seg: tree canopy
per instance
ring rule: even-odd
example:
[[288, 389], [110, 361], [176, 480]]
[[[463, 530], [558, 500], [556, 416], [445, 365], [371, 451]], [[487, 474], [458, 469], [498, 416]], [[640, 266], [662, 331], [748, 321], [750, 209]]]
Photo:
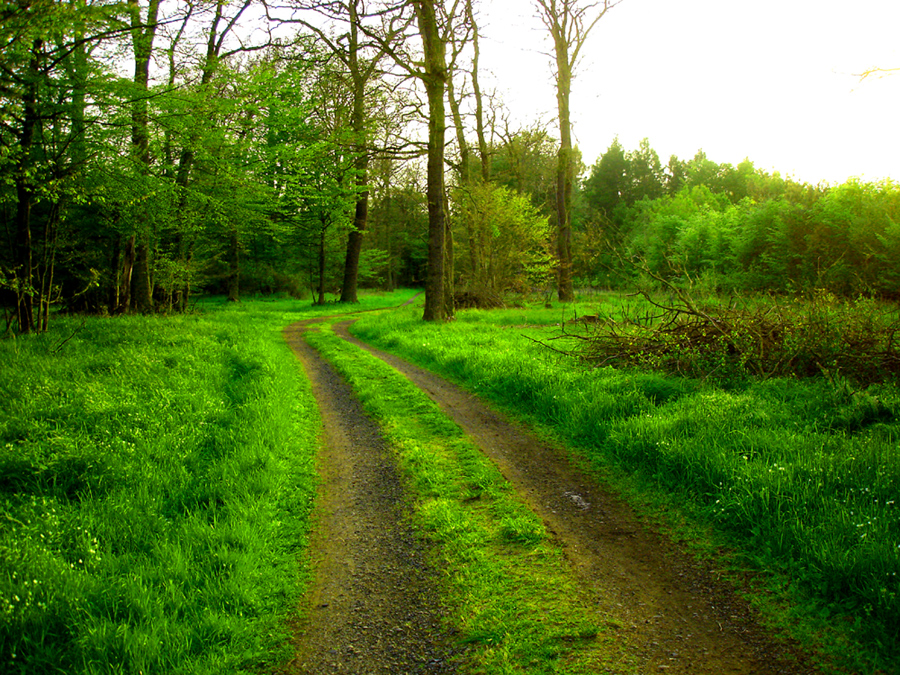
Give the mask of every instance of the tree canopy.
[[[699, 150], [693, 158], [661, 160], [647, 139], [631, 150], [617, 140], [586, 170], [564, 122], [557, 135], [540, 123], [517, 128], [497, 95], [481, 86], [478, 3], [433, 0], [264, 3], [254, 0], [36, 0], [5, 4], [0, 20], [0, 294], [8, 332], [44, 331], [56, 310], [104, 313], [185, 311], [197, 293], [221, 293], [236, 301], [245, 293], [281, 293], [354, 302], [358, 285], [426, 285], [428, 319], [450, 317], [458, 294], [485, 298], [557, 288], [563, 300], [584, 286], [626, 287], [641, 281], [642, 268], [673, 279], [702, 277], [715, 287], [789, 292], [821, 286], [840, 293], [896, 294], [899, 245], [896, 184], [852, 181], [840, 186], [813, 186], [758, 170], [748, 158], [736, 164], [718, 163]], [[614, 3], [599, 3], [590, 15], [577, 2], [540, 2], [553, 43], [558, 84], [567, 84], [591, 25]]]

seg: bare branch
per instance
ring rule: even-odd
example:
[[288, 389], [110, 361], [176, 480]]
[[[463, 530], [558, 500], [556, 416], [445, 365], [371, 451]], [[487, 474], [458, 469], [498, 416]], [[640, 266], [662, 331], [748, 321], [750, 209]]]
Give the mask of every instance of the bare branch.
[[880, 79], [886, 75], [894, 74], [900, 72], [900, 68], [873, 68], [854, 75], [862, 81], [871, 76], [876, 76]]

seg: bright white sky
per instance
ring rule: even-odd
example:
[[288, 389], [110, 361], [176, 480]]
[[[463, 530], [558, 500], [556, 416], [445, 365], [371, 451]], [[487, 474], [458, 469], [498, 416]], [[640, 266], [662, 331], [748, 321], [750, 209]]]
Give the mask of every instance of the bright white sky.
[[[574, 135], [588, 167], [595, 162], [617, 134], [626, 151], [635, 149], [645, 136], [665, 164], [671, 154], [689, 160], [701, 147], [713, 162], [736, 164], [748, 156], [756, 167], [811, 183], [839, 183], [854, 175], [872, 181], [887, 177], [900, 180], [900, 73], [861, 81], [857, 74], [874, 67], [900, 68], [900, 0], [624, 0], [597, 24], [588, 40], [573, 85], [572, 104]], [[516, 119], [524, 125], [543, 119], [555, 128], [556, 112], [551, 65], [545, 54], [550, 46], [531, 0], [481, 0], [482, 68], [491, 72], [482, 87], [494, 86]]]

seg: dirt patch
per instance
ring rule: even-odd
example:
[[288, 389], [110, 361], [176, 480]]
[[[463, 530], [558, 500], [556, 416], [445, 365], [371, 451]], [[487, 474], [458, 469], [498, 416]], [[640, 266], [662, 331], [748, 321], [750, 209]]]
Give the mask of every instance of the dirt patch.
[[323, 420], [323, 435], [318, 465], [321, 482], [317, 503], [315, 535], [310, 548], [315, 577], [304, 618], [298, 620], [294, 627], [296, 657], [278, 675], [373, 674], [425, 673], [434, 674], [455, 673], [453, 639], [442, 624], [439, 597], [425, 546], [408, 525], [408, 506], [398, 471], [376, 425], [365, 415], [347, 383], [302, 338], [308, 324], [302, 322], [286, 328], [283, 335], [307, 371]]
[[670, 541], [642, 525], [628, 506], [569, 462], [562, 450], [553, 447], [486, 406], [473, 395], [431, 373], [363, 343], [348, 334], [348, 321], [335, 326], [335, 333], [386, 361], [428, 394], [477, 443], [558, 540], [586, 588], [592, 592], [599, 615], [632, 647], [642, 673], [658, 672], [698, 675], [757, 675], [815, 673], [804, 654], [788, 643], [774, 639], [759, 623], [750, 606], [707, 564], [699, 563]]

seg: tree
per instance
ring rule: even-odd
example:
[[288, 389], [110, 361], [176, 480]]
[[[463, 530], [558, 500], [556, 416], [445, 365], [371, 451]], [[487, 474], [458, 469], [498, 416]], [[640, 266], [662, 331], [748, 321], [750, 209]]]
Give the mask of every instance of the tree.
[[644, 138], [640, 143], [639, 149], [626, 154], [627, 170], [626, 200], [630, 203], [643, 199], [657, 199], [663, 195], [665, 179], [660, 160], [656, 152], [650, 147], [648, 138]]
[[366, 64], [360, 64], [359, 23], [359, 0], [350, 0], [347, 4], [350, 25], [346, 64], [350, 74], [352, 90], [352, 109], [351, 122], [354, 135], [355, 177], [358, 192], [355, 204], [353, 228], [349, 232], [341, 293], [341, 302], [358, 303], [357, 295], [359, 274], [359, 264], [363, 241], [363, 236], [367, 226], [369, 194], [367, 187], [368, 177], [369, 150], [367, 141], [365, 104], [367, 83], [372, 77], [384, 52], [382, 51]]
[[627, 191], [627, 183], [628, 163], [624, 149], [616, 136], [608, 149], [592, 167], [590, 175], [584, 182], [583, 191], [586, 204], [589, 210], [596, 214], [600, 219], [606, 222], [612, 222], [614, 211], [624, 197]]
[[572, 276], [571, 229], [571, 209], [575, 162], [573, 153], [570, 111], [570, 99], [572, 79], [582, 49], [590, 32], [608, 11], [621, 0], [603, 0], [582, 5], [579, 0], [535, 0], [540, 18], [549, 32], [553, 42], [558, 113], [560, 133], [560, 145], [558, 158], [556, 208], [557, 212], [557, 246], [559, 262], [558, 283], [558, 297], [560, 301], [567, 302], [574, 300]]
[[[468, 235], [464, 242], [461, 269], [463, 286], [479, 300], [491, 305], [500, 303], [503, 294], [510, 291], [527, 292], [534, 285], [541, 285], [544, 281], [542, 273], [550, 257], [548, 218], [540, 214], [527, 196], [505, 187], [486, 182], [479, 182], [460, 189], [455, 205], [459, 218], [467, 223]], [[467, 249], [477, 249], [477, 256]]]
[[[149, 0], [146, 19], [142, 19], [138, 0], [128, 0], [128, 9], [130, 13], [134, 62], [134, 90], [132, 108], [132, 158], [138, 175], [145, 176], [150, 174], [151, 161], [149, 141], [149, 122], [147, 104], [150, 74], [150, 64], [158, 23], [160, 0]], [[134, 249], [133, 257], [129, 256], [129, 262], [133, 262], [133, 274], [130, 268], [126, 276], [131, 278], [131, 299], [135, 310], [148, 313], [152, 308], [150, 265], [150, 247], [148, 225], [143, 221], [129, 241], [129, 250]]]
[[58, 2], [47, 0], [6, 4], [0, 12], [0, 164], [0, 208], [8, 247], [0, 260], [0, 286], [15, 307], [13, 320], [22, 334], [47, 329], [50, 305], [58, 296], [58, 285], [54, 278], [60, 233], [66, 217], [66, 209], [73, 200], [84, 198], [78, 191], [76, 174], [83, 170], [87, 155], [86, 144], [85, 96], [92, 68], [89, 59], [89, 49], [118, 32], [109, 26], [112, 7], [88, 1]]
[[369, 17], [364, 0], [351, 0], [324, 2], [310, 0], [300, 6], [304, 9], [314, 10], [334, 23], [346, 23], [346, 31], [336, 36], [315, 23], [302, 18], [280, 19], [301, 25], [315, 35], [333, 57], [341, 63], [345, 71], [337, 76], [345, 81], [350, 96], [351, 114], [347, 131], [350, 136], [348, 145], [354, 156], [355, 181], [357, 198], [354, 207], [353, 227], [348, 235], [340, 302], [358, 303], [359, 263], [368, 222], [370, 192], [368, 188], [368, 169], [373, 150], [370, 141], [371, 129], [375, 112], [383, 101], [373, 90], [373, 84], [380, 78], [382, 61], [399, 37], [404, 22], [388, 21], [381, 31], [365, 23]]
[[492, 147], [489, 152], [491, 157], [491, 174], [495, 182], [511, 188], [522, 194], [527, 194], [536, 207], [555, 222], [555, 193], [556, 171], [558, 164], [558, 145], [541, 126], [537, 125], [533, 128], [514, 131], [508, 128], [499, 132], [501, 143]]
[[423, 317], [426, 321], [444, 320], [452, 316], [452, 299], [445, 296], [445, 248], [447, 234], [445, 220], [444, 156], [446, 123], [444, 102], [448, 73], [446, 58], [446, 40], [439, 24], [435, 0], [412, 0], [418, 24], [424, 52], [424, 71], [420, 75], [425, 87], [428, 107], [427, 184], [426, 191], [429, 219], [429, 250], [425, 305]]

